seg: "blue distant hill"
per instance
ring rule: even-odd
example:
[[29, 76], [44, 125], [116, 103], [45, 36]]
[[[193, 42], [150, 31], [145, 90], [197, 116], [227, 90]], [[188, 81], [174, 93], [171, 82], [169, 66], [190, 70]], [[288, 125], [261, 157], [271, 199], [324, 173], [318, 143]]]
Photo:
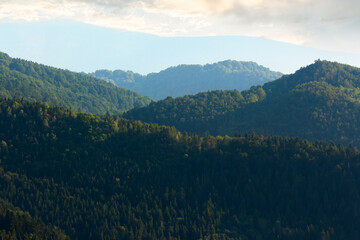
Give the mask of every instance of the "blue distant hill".
[[112, 82], [117, 86], [126, 88], [147, 96], [155, 100], [163, 99], [169, 96], [174, 97], [183, 96], [189, 94], [195, 94], [201, 92], [215, 90], [233, 90], [235, 89], [240, 91], [248, 89], [252, 86], [257, 85], [261, 85], [265, 83], [281, 77], [282, 73], [278, 72], [274, 72], [269, 69], [252, 62], [243, 62], [227, 60], [218, 63], [202, 65], [181, 65], [174, 67], [168, 68], [158, 73], [154, 73], [146, 75], [137, 74], [130, 71], [125, 72], [120, 70], [113, 71], [105, 70], [98, 70], [90, 75]]

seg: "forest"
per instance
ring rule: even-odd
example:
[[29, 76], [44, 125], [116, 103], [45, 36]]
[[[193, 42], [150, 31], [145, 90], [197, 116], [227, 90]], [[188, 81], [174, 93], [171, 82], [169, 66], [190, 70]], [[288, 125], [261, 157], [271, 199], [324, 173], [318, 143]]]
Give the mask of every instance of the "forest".
[[[318, 141], [312, 142], [295, 138], [259, 135], [254, 133], [241, 135], [237, 134], [233, 137], [190, 134], [185, 132], [181, 133], [176, 128], [124, 119], [118, 116], [96, 115], [89, 113], [79, 113], [60, 107], [53, 107], [43, 103], [14, 98], [0, 99], [0, 174], [1, 200], [21, 209], [15, 214], [20, 226], [24, 222], [38, 221], [40, 227], [28, 230], [24, 227], [8, 227], [2, 222], [0, 232], [3, 236], [15, 235], [20, 239], [30, 239], [28, 234], [50, 234], [48, 239], [164, 239], [359, 239], [360, 190], [358, 185], [360, 178], [360, 154], [353, 145], [346, 146]], [[8, 214], [0, 209], [0, 222]], [[224, 92], [230, 95], [234, 92]]]
[[246, 90], [253, 86], [260, 85], [273, 80], [280, 78], [283, 74], [276, 72], [252, 62], [242, 62], [230, 60], [204, 65], [181, 65], [168, 68], [158, 73], [152, 73], [145, 75], [141, 75], [130, 71], [114, 70], [116, 71], [102, 70], [98, 70], [89, 75], [109, 81], [120, 87], [132, 90], [146, 96], [148, 96], [155, 100], [162, 100], [169, 96], [176, 97], [203, 92], [215, 90], [237, 90], [239, 91]]
[[15, 208], [12, 204], [0, 198], [0, 239], [4, 240], [27, 239], [36, 239], [43, 240], [50, 239], [61, 240], [70, 239], [63, 232], [56, 227], [46, 226], [42, 221], [38, 219], [34, 219], [26, 212], [21, 211], [19, 208]]
[[255, 86], [241, 92], [234, 90], [219, 90], [199, 93], [195, 95], [188, 95], [176, 98], [168, 97], [166, 99], [151, 103], [146, 107], [142, 108], [138, 107], [124, 113], [122, 116], [128, 119], [135, 119], [143, 121], [156, 123], [161, 125], [176, 126], [177, 129], [193, 133], [204, 133], [211, 132], [217, 129], [215, 125], [211, 122], [218, 117], [230, 112], [232, 112], [244, 106], [244, 105], [261, 101], [266, 97], [265, 91], [259, 86]]
[[222, 92], [214, 91], [170, 99], [170, 98], [152, 103], [146, 107], [133, 109], [123, 114], [125, 118], [161, 124], [175, 127], [182, 131], [191, 133], [234, 136], [236, 134], [242, 134], [255, 132], [260, 134], [298, 137], [314, 141], [319, 140], [338, 143], [346, 145], [351, 144], [360, 148], [360, 114], [360, 69], [339, 63], [324, 61], [317, 61], [312, 64], [299, 70], [293, 74], [284, 76], [277, 80], [266, 83], [262, 86], [256, 86], [248, 90], [240, 92], [235, 90], [231, 93], [226, 91]]
[[6, 54], [0, 52], [0, 97], [5, 98], [13, 97], [22, 98], [29, 100], [45, 102], [51, 105], [70, 108], [78, 112], [89, 112], [101, 114], [118, 114], [138, 106], [144, 106], [150, 103], [150, 99], [132, 91], [117, 87], [104, 81], [82, 74], [47, 66], [24, 60], [10, 57]]

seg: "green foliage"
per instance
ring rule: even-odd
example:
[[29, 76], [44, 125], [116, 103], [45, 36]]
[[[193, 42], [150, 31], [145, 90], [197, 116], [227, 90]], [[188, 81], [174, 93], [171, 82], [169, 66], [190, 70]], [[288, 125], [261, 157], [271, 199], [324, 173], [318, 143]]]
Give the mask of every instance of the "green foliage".
[[23, 239], [29, 240], [33, 239], [44, 240], [48, 239], [59, 240], [64, 240], [69, 238], [56, 227], [45, 226], [43, 222], [32, 218], [29, 213], [25, 213], [11, 204], [4, 200], [0, 199], [0, 239], [5, 240], [12, 240]]
[[324, 82], [311, 82], [300, 85], [286, 94], [281, 95], [275, 98], [270, 98], [265, 101], [257, 103], [251, 106], [247, 106], [235, 112], [226, 114], [221, 118], [216, 119], [212, 124], [218, 126], [216, 134], [226, 133], [230, 130], [227, 126], [231, 124], [232, 128], [239, 132], [257, 132], [270, 135], [295, 136], [312, 140], [323, 140], [346, 144], [352, 143], [355, 147], [360, 147], [360, 140], [359, 138], [360, 130], [359, 126], [360, 122], [360, 102], [358, 97], [360, 93], [360, 89], [337, 88]]
[[[211, 99], [204, 104], [199, 97], [201, 94], [174, 99], [174, 105], [168, 105], [167, 109], [161, 107], [167, 102], [161, 101], [152, 104], [147, 107], [131, 110], [123, 116], [143, 121], [175, 126], [181, 130], [199, 134], [209, 133], [213, 135], [233, 135], [237, 133], [245, 133], [256, 132], [262, 134], [299, 137], [311, 140], [321, 140], [345, 144], [351, 144], [360, 148], [360, 114], [360, 69], [354, 67], [326, 61], [316, 61], [315, 63], [298, 71], [294, 74], [285, 76], [272, 82], [267, 83], [262, 87], [253, 88], [249, 91], [240, 92], [246, 100], [234, 99], [224, 94], [221, 101], [226, 102], [231, 102], [231, 106], [215, 103], [216, 107]], [[185, 121], [181, 121], [182, 116], [193, 115], [197, 120], [193, 122], [189, 116]], [[190, 112], [182, 105], [189, 105], [194, 111]], [[192, 99], [191, 105], [187, 99]], [[212, 114], [212, 118], [206, 117]]]
[[160, 101], [151, 103], [148, 107], [140, 108], [136, 108], [123, 114], [125, 118], [157, 123], [161, 125], [165, 125], [176, 126], [176, 128], [182, 131], [195, 132], [205, 132], [210, 131], [212, 122], [213, 119], [228, 112], [231, 112], [239, 108], [244, 105], [262, 100], [266, 96], [265, 93], [259, 85], [241, 93], [236, 90], [214, 91], [201, 93], [194, 95], [188, 95], [181, 97], [174, 98], [170, 97]]
[[318, 61], [313, 64], [298, 71], [293, 75], [285, 76], [278, 80], [264, 85], [263, 88], [266, 92], [267, 96], [265, 100], [252, 105], [248, 105], [241, 109], [224, 115], [214, 121], [212, 125], [217, 127], [212, 134], [229, 134], [230, 131], [236, 131], [241, 133], [254, 131], [264, 134], [288, 136], [295, 136], [312, 140], [320, 140], [331, 141], [344, 144], [352, 143], [355, 147], [360, 147], [360, 141], [359, 137], [360, 131], [360, 117], [358, 113], [360, 112], [360, 69], [345, 65], [324, 61]]
[[118, 86], [133, 90], [157, 100], [163, 99], [169, 96], [176, 97], [190, 94], [194, 94], [205, 91], [218, 90], [243, 90], [248, 89], [252, 86], [261, 84], [281, 77], [282, 73], [270, 71], [267, 67], [260, 66], [253, 62], [241, 62], [228, 60], [212, 64], [208, 64], [203, 66], [199, 65], [181, 65], [169, 68], [158, 73], [152, 73], [144, 76], [128, 71], [126, 72], [119, 70], [113, 72], [108, 70], [99, 70], [89, 75], [96, 77], [112, 82]]
[[0, 196], [48, 224], [59, 226], [73, 239], [311, 239], [359, 239], [360, 191], [358, 185], [360, 178], [360, 155], [353, 146], [345, 147], [319, 142], [313, 143], [295, 138], [267, 137], [254, 134], [234, 137], [217, 137], [182, 134], [173, 128], [107, 116], [101, 117], [90, 114], [76, 114], [71, 111], [42, 104], [11, 99], [0, 101], [0, 156], [1, 160], [0, 177]]
[[85, 75], [42, 65], [24, 60], [11, 58], [4, 53], [0, 53], [0, 97], [15, 97], [38, 101], [46, 102], [52, 105], [63, 106], [77, 111], [99, 113], [103, 114], [108, 113], [118, 114], [137, 106], [144, 106], [150, 103], [150, 99], [128, 90], [118, 88], [111, 84]]
[[359, 68], [353, 67], [348, 65], [336, 63], [337, 62], [321, 61], [319, 60], [314, 63], [308, 66], [300, 69], [294, 74], [284, 76], [280, 79], [276, 81], [271, 82], [264, 84], [264, 90], [274, 95], [280, 95], [289, 91], [295, 88], [299, 85], [311, 82], [325, 82], [335, 87], [354, 88], [360, 88], [360, 72]]

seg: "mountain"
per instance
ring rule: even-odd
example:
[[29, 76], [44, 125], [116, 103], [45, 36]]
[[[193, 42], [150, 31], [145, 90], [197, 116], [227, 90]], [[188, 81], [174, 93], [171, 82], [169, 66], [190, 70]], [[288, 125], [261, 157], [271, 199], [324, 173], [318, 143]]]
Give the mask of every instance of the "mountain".
[[[360, 79], [360, 69], [339, 63], [324, 61], [316, 61], [315, 63], [301, 69], [293, 74], [284, 76], [279, 79], [240, 93], [236, 95], [245, 95], [252, 91], [255, 95], [259, 94], [262, 96], [252, 101], [244, 101], [239, 98], [237, 100], [225, 95], [221, 98], [223, 105], [219, 106], [218, 102], [214, 103], [211, 96], [216, 96], [216, 92], [208, 92], [208, 100], [205, 104], [201, 99], [201, 94], [174, 99], [170, 105], [166, 100], [150, 104], [148, 107], [135, 109], [123, 115], [128, 118], [174, 126], [183, 131], [203, 133], [207, 132], [214, 135], [233, 135], [237, 133], [247, 133], [256, 132], [261, 134], [299, 137], [311, 140], [319, 140], [332, 141], [344, 144], [353, 144], [360, 148], [360, 141], [359, 137], [360, 131]], [[191, 111], [185, 107], [191, 100]], [[228, 102], [232, 102], [233, 107], [229, 107]], [[191, 115], [196, 116], [195, 120]]]
[[52, 105], [56, 105], [71, 108], [76, 111], [90, 112], [103, 114], [108, 113], [117, 114], [125, 111], [137, 106], [144, 106], [151, 102], [150, 99], [134, 92], [116, 87], [113, 85], [85, 75], [51, 67], [19, 59], [11, 58], [6, 54], [0, 52], [0, 97], [10, 97], [25, 98], [25, 99], [45, 102]]
[[320, 142], [313, 143], [295, 138], [267, 137], [253, 134], [242, 137], [217, 137], [182, 134], [174, 128], [126, 120], [115, 116], [100, 116], [75, 112], [61, 108], [17, 99], [0, 100], [0, 189], [0, 197], [48, 224], [57, 226], [73, 239], [311, 239], [359, 239], [360, 190], [357, 183], [360, 178], [360, 153], [354, 148]]
[[112, 71], [106, 70], [99, 70], [89, 75], [113, 82], [117, 86], [133, 90], [151, 98], [157, 100], [166, 98], [168, 96], [177, 97], [212, 90], [234, 90], [232, 89], [243, 90], [248, 89], [254, 85], [261, 85], [266, 82], [282, 77], [281, 73], [272, 71], [253, 62], [242, 62], [229, 60], [211, 64], [203, 65], [181, 65], [169, 68], [158, 73], [149, 74], [145, 76], [128, 71], [127, 72], [119, 70]]

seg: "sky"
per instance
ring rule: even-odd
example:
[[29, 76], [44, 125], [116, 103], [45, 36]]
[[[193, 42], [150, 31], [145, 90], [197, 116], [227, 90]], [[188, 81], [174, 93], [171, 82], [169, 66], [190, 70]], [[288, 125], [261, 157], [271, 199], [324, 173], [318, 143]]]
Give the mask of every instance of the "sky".
[[[43, 63], [78, 71], [90, 71], [101, 68], [126, 68], [143, 73], [157, 71], [171, 64], [188, 63], [203, 63], [227, 59], [256, 61], [267, 66], [286, 73], [307, 62], [320, 57], [360, 66], [360, 12], [360, 1], [354, 0], [183, 0], [13, 0], [0, 0], [0, 51], [5, 51], [15, 56], [42, 61]], [[97, 45], [94, 41], [90, 46], [88, 36], [100, 35], [118, 39], [128, 49], [121, 46], [112, 39], [97, 38]], [[80, 54], [88, 54], [86, 59], [97, 57], [99, 61], [85, 66]], [[262, 59], [259, 55], [258, 49], [267, 49], [275, 46], [282, 46], [277, 52], [267, 50]], [[130, 63], [132, 58], [144, 58], [149, 61], [139, 61], [143, 66], [126, 63], [125, 56]], [[62, 43], [58, 41], [58, 32], [71, 36], [72, 44], [64, 38]], [[169, 57], [168, 63], [157, 63], [165, 60], [154, 59], [158, 53], [162, 57]], [[229, 47], [218, 47], [227, 44], [238, 50], [237, 55], [231, 54]], [[176, 56], [167, 56], [166, 51], [177, 46], [179, 51], [172, 51]], [[290, 63], [290, 54], [279, 53], [283, 48], [295, 55]], [[131, 54], [127, 49], [134, 50], [143, 49], [143, 54], [137, 53]], [[150, 46], [146, 41], [153, 42], [154, 51], [145, 48]], [[207, 58], [200, 56], [194, 57], [190, 54], [206, 54]], [[86, 47], [90, 47], [93, 53], [87, 53]], [[276, 61], [288, 62], [279, 65]], [[105, 49], [104, 44], [113, 50]], [[105, 64], [107, 59], [113, 63]], [[58, 63], [54, 58], [57, 53]], [[148, 56], [144, 53], [151, 54], [152, 59]], [[119, 62], [116, 67], [113, 61]], [[28, 50], [25, 46], [34, 48]], [[186, 57], [184, 51], [189, 53]], [[208, 49], [203, 48], [208, 45]]]

